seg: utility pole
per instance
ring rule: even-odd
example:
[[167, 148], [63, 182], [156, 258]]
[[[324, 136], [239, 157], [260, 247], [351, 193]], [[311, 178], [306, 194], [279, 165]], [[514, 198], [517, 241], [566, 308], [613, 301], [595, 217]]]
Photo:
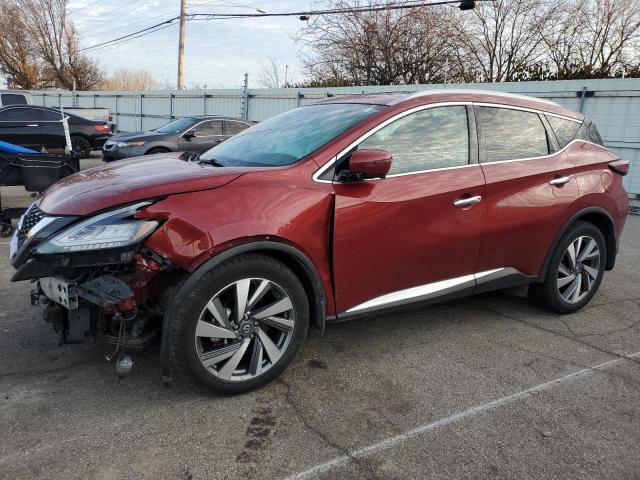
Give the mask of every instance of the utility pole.
[[180, 13], [179, 36], [178, 70], [178, 75], [177, 88], [180, 90], [184, 89], [184, 49], [185, 41], [186, 19], [186, 0], [181, 0]]

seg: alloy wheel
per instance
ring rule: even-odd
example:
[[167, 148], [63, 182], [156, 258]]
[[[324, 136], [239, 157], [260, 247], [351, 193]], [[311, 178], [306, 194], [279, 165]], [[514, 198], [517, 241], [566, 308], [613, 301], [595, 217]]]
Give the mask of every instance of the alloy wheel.
[[600, 249], [596, 240], [589, 236], [580, 236], [571, 242], [562, 256], [559, 266], [557, 276], [557, 288], [562, 298], [565, 302], [574, 304], [580, 302], [584, 297], [590, 293], [596, 283], [601, 267], [601, 254]]
[[246, 381], [261, 375], [276, 364], [286, 351], [292, 339], [295, 327], [295, 313], [291, 299], [280, 285], [270, 280], [259, 278], [246, 278], [228, 285], [213, 296], [202, 310], [196, 327], [195, 336], [196, 351], [200, 361], [210, 374], [225, 381]]

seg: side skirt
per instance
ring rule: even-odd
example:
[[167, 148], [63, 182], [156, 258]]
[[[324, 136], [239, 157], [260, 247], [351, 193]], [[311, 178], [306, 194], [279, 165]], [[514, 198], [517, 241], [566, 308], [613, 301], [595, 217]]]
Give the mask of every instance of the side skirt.
[[514, 268], [508, 267], [459, 277], [394, 292], [370, 300], [354, 307], [333, 317], [328, 317], [326, 321], [341, 321], [362, 316], [375, 315], [384, 313], [408, 310], [421, 306], [438, 303], [479, 293], [528, 285], [537, 281], [538, 276], [528, 276]]

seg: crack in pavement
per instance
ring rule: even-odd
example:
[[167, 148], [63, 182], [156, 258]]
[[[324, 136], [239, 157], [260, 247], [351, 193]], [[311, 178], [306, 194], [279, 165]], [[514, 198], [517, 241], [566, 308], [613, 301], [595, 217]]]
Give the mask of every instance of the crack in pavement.
[[348, 448], [340, 444], [333, 440], [326, 434], [317, 427], [307, 420], [301, 409], [293, 399], [292, 392], [292, 385], [280, 377], [278, 380], [287, 390], [285, 396], [286, 401], [294, 411], [296, 415], [307, 429], [314, 433], [323, 440], [324, 443], [338, 451], [353, 461], [356, 466], [361, 467], [369, 473], [371, 479], [377, 479], [381, 478], [378, 476], [370, 463], [353, 455]]
[[518, 323], [523, 324], [532, 328], [547, 332], [557, 336], [563, 337], [572, 341], [594, 349], [603, 353], [628, 360], [640, 365], [640, 359], [634, 357], [632, 358], [620, 353], [608, 350], [599, 346], [567, 334], [545, 327], [528, 322], [523, 319], [503, 313], [489, 307], [478, 307], [478, 309], [487, 311], [496, 315]]

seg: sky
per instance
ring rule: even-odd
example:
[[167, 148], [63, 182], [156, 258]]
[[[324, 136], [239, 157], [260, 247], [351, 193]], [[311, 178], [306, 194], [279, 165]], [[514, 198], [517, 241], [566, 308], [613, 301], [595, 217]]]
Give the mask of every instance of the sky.
[[[263, 65], [274, 57], [282, 68], [284, 77], [284, 66], [289, 65], [289, 80], [303, 80], [300, 56], [302, 45], [293, 39], [305, 24], [296, 17], [195, 21], [187, 22], [185, 49], [185, 87], [234, 88], [242, 86], [244, 73], [249, 73], [249, 85], [257, 88]], [[69, 14], [80, 34], [82, 46], [86, 48], [139, 30], [179, 15], [180, 0], [70, 0], [68, 4]], [[151, 72], [162, 87], [174, 87], [177, 80], [178, 28], [177, 24], [161, 31], [115, 46], [88, 50], [86, 54], [98, 61], [100, 68], [108, 75], [120, 68], [131, 70], [145, 69]], [[222, 1], [188, 0], [188, 13], [256, 13], [257, 8], [269, 13], [307, 10], [322, 6], [323, 2], [308, 0], [246, 0]], [[245, 5], [249, 8], [232, 7], [231, 4]]]

